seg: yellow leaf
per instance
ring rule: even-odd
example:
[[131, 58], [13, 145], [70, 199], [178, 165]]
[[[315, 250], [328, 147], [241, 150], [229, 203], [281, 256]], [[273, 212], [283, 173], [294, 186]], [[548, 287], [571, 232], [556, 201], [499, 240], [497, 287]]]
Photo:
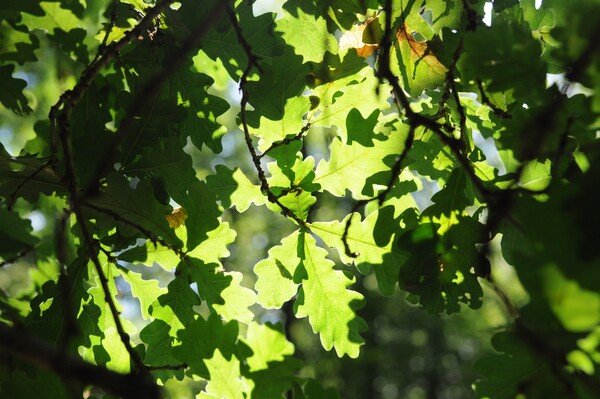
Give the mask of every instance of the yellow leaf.
[[170, 214], [165, 217], [168, 222], [170, 227], [175, 228], [177, 228], [183, 225], [184, 225], [187, 214], [184, 208], [183, 207], [179, 207], [175, 209], [174, 209], [171, 214]]

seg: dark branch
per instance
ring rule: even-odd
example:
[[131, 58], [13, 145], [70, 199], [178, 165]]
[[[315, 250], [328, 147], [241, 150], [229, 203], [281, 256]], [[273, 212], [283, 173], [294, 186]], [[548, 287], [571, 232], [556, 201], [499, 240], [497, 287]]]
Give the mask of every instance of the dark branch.
[[17, 198], [17, 195], [22, 188], [30, 181], [36, 177], [41, 171], [52, 164], [52, 160], [50, 159], [43, 164], [39, 167], [22, 181], [15, 189], [11, 194], [8, 201], [7, 206], [8, 210], [11, 211]]
[[119, 312], [114, 301], [108, 284], [108, 280], [102, 268], [98, 255], [96, 244], [88, 228], [87, 223], [82, 211], [81, 207], [77, 206], [74, 211], [87, 249], [88, 254], [97, 274], [99, 278], [104, 297], [115, 323], [115, 326], [121, 340], [130, 356], [131, 360], [135, 365], [138, 372], [142, 373], [147, 371], [138, 353], [132, 347], [129, 335], [125, 331], [121, 321]]
[[13, 327], [0, 323], [0, 348], [3, 352], [17, 357], [22, 360], [56, 373], [61, 377], [96, 386], [116, 396], [126, 399], [146, 398], [151, 399], [160, 399], [161, 395], [158, 386], [144, 374], [120, 374], [86, 362], [77, 356], [69, 355], [54, 347]]
[[[173, 74], [174, 74], [192, 52], [193, 50], [197, 49], [202, 39], [229, 2], [224, 0], [217, 3], [204, 19], [198, 21], [197, 27], [186, 39], [173, 55], [169, 58], [169, 62], [155, 75], [149, 78], [137, 93], [132, 102], [132, 104], [121, 123], [117, 132], [105, 151], [101, 161], [95, 171], [89, 185], [84, 189], [84, 197], [88, 197], [93, 195], [99, 190], [98, 183], [104, 175], [113, 165], [118, 148], [128, 135], [131, 127], [138, 115], [142, 112], [148, 101], [156, 96], [162, 88], [164, 82]], [[170, 0], [165, 3], [171, 3], [174, 1]]]
[[477, 79], [477, 83], [479, 90], [481, 99], [481, 103], [489, 107], [495, 115], [503, 119], [510, 119], [513, 117], [506, 111], [505, 111], [490, 101], [484, 89], [482, 80]]
[[459, 133], [460, 143], [464, 152], [465, 146], [466, 122], [466, 116], [464, 108], [460, 101], [460, 97], [458, 91], [456, 87], [455, 78], [455, 74], [456, 66], [461, 55], [463, 48], [463, 41], [462, 38], [454, 53], [452, 59], [452, 63], [447, 73], [446, 80], [449, 87], [452, 93], [459, 115]]
[[14, 256], [1, 262], [0, 263], [0, 268], [4, 267], [4, 266], [12, 264], [24, 257], [28, 254], [32, 252], [33, 252], [34, 248], [30, 247], [20, 252]]
[[262, 71], [258, 62], [259, 58], [253, 53], [250, 45], [246, 40], [243, 35], [242, 29], [233, 10], [227, 6], [227, 14], [236, 32], [238, 41], [244, 50], [248, 59], [248, 63], [241, 77], [239, 86], [242, 96], [240, 107], [240, 117], [244, 134], [245, 141], [250, 154], [261, 184], [261, 190], [267, 197], [270, 202], [279, 206], [283, 215], [293, 220], [300, 226], [307, 228], [306, 222], [297, 216], [288, 208], [281, 203], [278, 197], [274, 194], [270, 188], [260, 162], [261, 158], [257, 153], [252, 141], [247, 122], [247, 107], [249, 96], [246, 86], [249, 76], [253, 68], [257, 68], [260, 71]]
[[186, 363], [182, 363], [184, 364], [174, 365], [154, 366], [148, 366], [149, 371], [169, 370], [178, 370], [185, 369], [189, 367]]
[[[56, 133], [56, 129], [59, 128], [57, 122], [60, 117], [60, 113], [65, 113], [68, 120], [72, 109], [83, 96], [93, 80], [108, 63], [126, 46], [141, 36], [143, 32], [165, 8], [166, 8], [176, 0], [163, 0], [153, 7], [148, 9], [146, 14], [138, 24], [133, 28], [125, 33], [124, 37], [118, 41], [112, 43], [106, 47], [101, 45], [95, 58], [84, 70], [73, 89], [68, 90], [61, 95], [57, 103], [51, 107], [49, 117], [51, 124], [51, 151], [52, 157], [56, 160], [57, 154]], [[108, 32], [105, 38], [108, 39]]]
[[103, 208], [88, 202], [83, 203], [83, 205], [94, 210], [105, 214], [111, 217], [116, 221], [126, 224], [134, 228], [144, 235], [148, 239], [155, 245], [159, 244], [164, 247], [168, 248], [178, 255], [181, 258], [185, 257], [183, 251], [178, 247], [170, 244], [154, 234], [150, 231], [142, 226], [136, 223], [130, 221], [120, 215], [116, 212], [109, 209]]
[[301, 130], [294, 136], [286, 138], [273, 144], [259, 156], [259, 160], [260, 159], [276, 148], [286, 145], [294, 141], [300, 140], [309, 129], [310, 129], [311, 125], [312, 124], [308, 123], [307, 124], [303, 126]]

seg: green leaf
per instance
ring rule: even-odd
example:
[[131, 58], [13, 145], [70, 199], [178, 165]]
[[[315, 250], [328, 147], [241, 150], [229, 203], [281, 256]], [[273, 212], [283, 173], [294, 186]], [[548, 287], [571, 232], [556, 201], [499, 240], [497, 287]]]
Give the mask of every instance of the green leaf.
[[[13, 61], [22, 64], [26, 62], [35, 62], [37, 58], [34, 52], [39, 46], [39, 41], [36, 36], [30, 33], [21, 31], [13, 28], [7, 21], [4, 20], [0, 22], [0, 61]], [[7, 10], [3, 8], [0, 12], [0, 20], [2, 20], [1, 14]], [[3, 93], [3, 95], [8, 95], [10, 94]], [[25, 2], [18, 2], [21, 4]]]
[[[309, 211], [312, 205], [316, 202], [316, 198], [309, 193], [304, 191], [299, 192], [293, 192], [285, 195], [279, 198], [279, 202], [285, 207], [290, 210], [293, 214], [302, 220], [306, 220], [308, 216]], [[280, 208], [277, 204], [267, 203], [268, 207], [276, 212], [280, 212]]]
[[187, 250], [192, 250], [207, 239], [209, 233], [220, 225], [220, 218], [221, 212], [216, 201], [216, 196], [209, 189], [207, 183], [200, 181], [195, 181], [188, 188], [186, 195], [182, 200], [181, 204], [188, 215], [185, 221], [187, 235], [186, 246]]
[[[336, 249], [342, 261], [348, 264], [354, 263], [359, 270], [365, 274], [374, 269], [379, 289], [383, 295], [389, 296], [394, 293], [400, 268], [408, 257], [408, 253], [394, 245], [394, 237], [398, 230], [398, 226], [390, 222], [393, 218], [393, 207], [386, 207], [370, 214], [362, 221], [357, 213], [349, 215], [342, 221], [322, 222], [311, 223], [311, 229], [329, 246]], [[342, 239], [349, 217], [353, 218], [346, 238], [350, 251], [358, 254], [355, 259], [347, 255]], [[387, 238], [382, 240], [382, 236]]]
[[435, 137], [434, 133], [418, 129], [415, 133], [415, 140], [412, 148], [407, 157], [410, 169], [415, 171], [422, 175], [427, 176], [434, 180], [440, 178], [447, 179], [449, 175], [455, 166], [455, 161], [448, 147], [446, 147]]
[[[319, 103], [313, 117], [309, 118], [312, 125], [325, 127], [336, 126], [340, 128], [346, 125], [347, 116], [351, 110], [357, 109], [365, 119], [376, 110], [384, 110], [390, 107], [385, 94], [392, 88], [379, 82], [372, 68], [365, 66], [356, 72], [314, 88], [314, 95], [318, 97]], [[344, 139], [344, 132], [340, 133]]]
[[405, 141], [408, 134], [408, 126], [403, 125], [384, 140], [373, 140], [374, 146], [366, 147], [356, 142], [344, 145], [343, 141], [337, 137], [332, 143], [330, 159], [321, 161], [317, 167], [314, 182], [320, 184], [323, 189], [336, 196], [344, 196], [346, 189], [350, 191], [354, 199], [369, 199], [373, 194], [373, 187], [365, 183], [369, 177], [375, 174], [384, 172], [389, 173], [390, 165], [386, 161], [386, 157], [395, 157], [404, 150]]
[[245, 212], [252, 203], [258, 206], [263, 205], [266, 201], [266, 197], [261, 193], [260, 186], [252, 184], [239, 168], [232, 170], [223, 165], [216, 165], [216, 174], [207, 176], [207, 182], [209, 191], [215, 193], [218, 199], [225, 208], [229, 208], [234, 205], [239, 212]]
[[13, 2], [9, 0], [1, 0], [1, 6], [2, 14], [0, 14], [3, 18], [14, 18], [20, 15], [20, 13], [26, 13], [37, 16], [44, 16], [44, 10], [40, 6], [39, 2], [32, 0], [26, 0], [18, 2]]
[[121, 175], [113, 173], [106, 180], [111, 183], [105, 187], [101, 194], [89, 201], [97, 208], [94, 209], [100, 209], [109, 215], [114, 214], [115, 222], [122, 224], [129, 228], [138, 226], [160, 237], [170, 244], [181, 247], [182, 243], [173, 230], [168, 224], [165, 216], [170, 213], [169, 207], [163, 206], [154, 201], [154, 195], [149, 183], [147, 180], [140, 181], [135, 189], [131, 188], [127, 180]]
[[441, 86], [445, 82], [448, 69], [445, 65], [440, 62], [433, 52], [428, 42], [421, 42], [416, 40], [407, 29], [406, 25], [402, 25], [397, 32], [396, 36], [397, 40], [392, 48], [390, 56], [392, 61], [390, 68], [395, 75], [401, 77], [405, 90], [413, 97], [418, 98], [425, 89], [434, 89]]
[[424, 212], [425, 215], [431, 215], [438, 216], [442, 215], [449, 216], [454, 212], [461, 210], [472, 204], [473, 199], [470, 199], [467, 193], [467, 177], [465, 172], [462, 169], [458, 168], [452, 172], [443, 188], [435, 194], [433, 195], [431, 199], [435, 204], [428, 208]]
[[326, 19], [316, 14], [316, 6], [309, 5], [306, 10], [306, 3], [299, 0], [290, 0], [284, 3], [283, 9], [286, 11], [283, 18], [276, 20], [276, 31], [284, 33], [282, 36], [286, 43], [294, 48], [295, 53], [301, 55], [305, 62], [313, 62], [317, 63], [322, 62], [326, 52], [333, 54], [337, 53], [338, 45], [337, 41], [333, 35], [328, 31]]
[[31, 370], [27, 373], [21, 370], [13, 370], [1, 379], [2, 383], [2, 390], [3, 394], [16, 399], [36, 398], [43, 399], [66, 399], [70, 397], [69, 393], [61, 378], [54, 373], [40, 369]]
[[30, 202], [36, 202], [41, 194], [51, 195], [54, 193], [61, 195], [65, 193], [65, 189], [60, 183], [59, 178], [50, 167], [47, 159], [43, 159], [37, 158], [31, 155], [24, 155], [17, 157], [11, 157], [0, 143], [0, 196], [10, 201], [21, 197]]
[[296, 374], [300, 367], [299, 361], [291, 358], [294, 352], [294, 345], [287, 340], [283, 332], [276, 326], [269, 324], [263, 324], [251, 323], [248, 328], [246, 336], [243, 342], [249, 346], [253, 354], [246, 359], [250, 372], [243, 374], [253, 382], [252, 397], [275, 398], [290, 390], [297, 379]]
[[425, 4], [425, 9], [431, 12], [431, 21], [433, 22], [432, 27], [435, 32], [439, 34], [443, 28], [457, 28], [461, 20], [461, 12], [464, 6], [462, 0], [452, 2], [448, 2], [443, 0], [427, 0]]
[[366, 147], [373, 147], [375, 143], [373, 139], [381, 140], [386, 139], [380, 134], [375, 134], [376, 127], [378, 120], [379, 114], [378, 110], [373, 111], [367, 118], [363, 118], [359, 110], [354, 107], [348, 114], [346, 121], [346, 142], [349, 144], [356, 142]]
[[[282, 53], [284, 43], [273, 32], [274, 24], [274, 15], [268, 13], [255, 17], [251, 3], [239, 2], [235, 11], [239, 18], [239, 22], [245, 37], [252, 49], [253, 54], [259, 57], [262, 62], [271, 62], [273, 57]], [[237, 79], [248, 63], [247, 55], [239, 44], [236, 31], [225, 15], [215, 25], [215, 29], [210, 30], [203, 39], [203, 51], [213, 59], [220, 58], [232, 78]], [[205, 13], [208, 5], [191, 2], [186, 2], [185, 6], [178, 15], [182, 15], [186, 23], [190, 28], [190, 32], [196, 26], [199, 14]]]
[[278, 329], [270, 324], [260, 324], [253, 322], [248, 327], [246, 337], [243, 341], [252, 349], [253, 354], [246, 359], [250, 372], [254, 372], [262, 370], [268, 369], [270, 363], [283, 361], [286, 357], [294, 354], [294, 345], [288, 341], [283, 333]]
[[[523, 25], [502, 16], [494, 19], [492, 27], [481, 27], [476, 34], [469, 32], [465, 34], [463, 54], [458, 63], [463, 78], [467, 80], [476, 78], [488, 82], [487, 86], [488, 90], [493, 92], [512, 91], [516, 97], [527, 98], [544, 89], [545, 69], [544, 63], [523, 63], [519, 60], [528, 59], [538, 59], [541, 55], [540, 45], [532, 36], [531, 31]], [[516, 47], [514, 43], [520, 43]], [[513, 78], [519, 75], [519, 79]]]
[[158, 367], [170, 366], [178, 364], [177, 360], [172, 355], [173, 338], [170, 334], [171, 326], [161, 320], [154, 320], [143, 328], [139, 333], [140, 338], [146, 345], [144, 361], [147, 365]]
[[171, 197], [179, 203], [182, 203], [190, 186], [196, 179], [196, 175], [192, 165], [192, 158], [182, 150], [180, 141], [176, 138], [170, 138], [152, 147], [146, 147], [141, 155], [131, 163], [123, 167], [122, 171], [131, 176], [136, 176], [141, 179], [146, 178], [149, 180], [159, 178], [163, 180]]
[[306, 383], [303, 387], [303, 392], [297, 397], [304, 399], [326, 399], [339, 398], [337, 391], [333, 387], [325, 388], [313, 379], [308, 379]]
[[187, 325], [185, 329], [179, 331], [178, 338], [182, 343], [173, 348], [173, 354], [179, 361], [187, 364], [193, 373], [204, 378], [208, 378], [208, 370], [205, 361], [211, 357], [217, 348], [225, 357], [231, 357], [234, 351], [238, 335], [238, 326], [237, 322], [228, 322], [224, 323], [218, 315], [212, 314], [206, 320], [200, 316]]
[[264, 76], [258, 81], [249, 81], [246, 86], [246, 90], [248, 94], [248, 100], [254, 109], [249, 115], [251, 118], [255, 118], [259, 115], [273, 121], [283, 120], [286, 104], [288, 100], [301, 94], [306, 85], [306, 77], [308, 74], [308, 69], [301, 61], [301, 57], [287, 53], [280, 56], [273, 58], [272, 63], [268, 64], [261, 64], [262, 71], [261, 76]]
[[47, 32], [51, 33], [56, 29], [61, 29], [66, 32], [79, 27], [80, 25], [80, 20], [71, 10], [62, 8], [60, 3], [56, 2], [40, 2], [39, 5], [42, 9], [44, 13], [42, 16], [36, 16], [29, 14], [23, 14], [21, 21], [30, 30], [41, 29]]
[[248, 307], [256, 303], [256, 294], [251, 290], [244, 287], [240, 284], [242, 280], [242, 274], [238, 272], [228, 272], [218, 269], [218, 266], [214, 264], [205, 264], [201, 261], [192, 258], [188, 258], [189, 265], [191, 274], [198, 287], [198, 292], [201, 298], [205, 300], [210, 307], [226, 321], [237, 320], [246, 324], [250, 323], [255, 316]]
[[544, 163], [534, 160], [527, 163], [524, 167], [521, 174], [520, 183], [523, 188], [534, 191], [542, 191], [548, 187], [551, 181], [551, 170], [552, 164], [550, 160], [546, 160]]
[[[90, 274], [90, 282], [91, 286], [87, 290], [92, 300], [93, 306], [99, 309], [99, 315], [95, 326], [97, 329], [94, 335], [99, 338], [90, 338], [91, 345], [89, 350], [84, 350], [84, 357], [97, 364], [104, 365], [111, 370], [123, 373], [129, 372], [131, 368], [131, 359], [127, 350], [117, 330], [115, 322], [110, 309], [108, 301], [112, 301], [115, 305], [118, 311], [122, 311], [122, 306], [117, 301], [116, 297], [118, 293], [115, 282], [115, 278], [119, 273], [115, 265], [109, 262], [103, 255], [99, 256], [103, 273], [106, 278], [110, 294], [108, 298], [105, 294], [100, 278], [92, 267], [91, 263], [87, 266], [91, 269]], [[131, 335], [136, 333], [136, 328], [130, 321], [120, 319], [120, 321], [126, 333]]]
[[23, 90], [27, 87], [27, 83], [24, 79], [14, 78], [12, 75], [15, 69], [14, 65], [2, 65], [0, 68], [0, 79], [3, 89], [0, 93], [0, 103], [17, 114], [23, 114], [31, 112], [32, 110], [28, 104], [27, 98], [23, 94]]
[[227, 130], [224, 126], [217, 122], [217, 118], [226, 112], [229, 107], [228, 103], [222, 98], [209, 94], [208, 90], [215, 81], [210, 77], [201, 73], [196, 73], [189, 70], [182, 70], [171, 79], [170, 93], [178, 99], [178, 104], [187, 111], [186, 116], [181, 125], [181, 136], [190, 137], [194, 145], [200, 150], [205, 143], [214, 153], [220, 153], [223, 148], [220, 140]]
[[348, 287], [354, 283], [354, 279], [347, 277], [344, 272], [333, 269], [334, 263], [326, 258], [328, 252], [317, 246], [314, 238], [301, 232], [298, 243], [298, 249], [304, 270], [303, 275], [302, 286], [294, 305], [295, 314], [299, 317], [308, 317], [314, 332], [320, 335], [322, 345], [327, 351], [334, 347], [339, 357], [345, 354], [355, 359], [358, 355], [360, 346], [365, 342], [359, 333], [367, 328], [365, 321], [356, 315], [356, 311], [362, 306], [363, 296], [357, 292], [349, 290]]
[[211, 231], [207, 234], [207, 238], [191, 251], [188, 252], [187, 255], [201, 260], [206, 263], [219, 263], [219, 259], [229, 257], [230, 253], [227, 246], [235, 241], [236, 232], [230, 228], [228, 222], [222, 222], [216, 229]]
[[103, 351], [105, 351], [107, 356], [106, 362], [99, 362], [100, 364], [104, 363], [104, 366], [108, 369], [122, 374], [130, 372], [131, 368], [131, 359], [129, 353], [125, 347], [121, 338], [116, 328], [111, 326], [104, 330], [102, 339], [100, 345]]
[[[272, 144], [297, 135], [307, 124], [303, 117], [310, 109], [311, 104], [308, 96], [299, 96], [287, 99], [283, 111], [283, 117], [278, 120], [272, 120], [260, 115], [260, 119], [255, 123], [249, 120], [249, 130], [251, 134], [260, 138], [258, 147], [260, 151], [265, 151], [270, 148]], [[254, 113], [254, 117], [259, 116]]]
[[[294, 158], [287, 159], [277, 158], [277, 162], [272, 162], [266, 165], [271, 175], [267, 180], [271, 189], [275, 195], [279, 195], [282, 191], [290, 189], [296, 190], [301, 189], [310, 192], [318, 191], [319, 186], [313, 183], [315, 176], [314, 169], [315, 161], [312, 155], [302, 159], [302, 155], [299, 151]], [[288, 161], [293, 159], [293, 163]]]
[[600, 296], [595, 292], [582, 289], [577, 282], [566, 279], [554, 264], [545, 268], [541, 274], [545, 292], [549, 305], [563, 325], [569, 331], [578, 332], [589, 331], [600, 325]]
[[543, 397], [543, 395], [562, 395], [567, 393], [564, 387], [554, 378], [547, 368], [548, 364], [534, 354], [529, 346], [522, 341], [518, 335], [512, 332], [503, 332], [493, 335], [492, 342], [494, 348], [503, 354], [488, 355], [476, 363], [476, 369], [485, 377], [476, 383], [475, 390], [477, 395], [481, 397], [490, 397], [502, 399], [514, 398], [523, 387], [527, 387], [525, 392], [529, 391], [530, 396], [537, 397]]
[[200, 305], [200, 299], [196, 293], [191, 289], [189, 282], [186, 281], [187, 276], [177, 276], [174, 280], [169, 283], [167, 292], [159, 297], [151, 306], [150, 313], [153, 318], [164, 321], [170, 328], [170, 335], [175, 336], [179, 330], [186, 328], [196, 317], [196, 313], [193, 309], [194, 306]]
[[[122, 145], [122, 154], [121, 163], [125, 166], [129, 165], [136, 156], [143, 153], [145, 147], [152, 147], [163, 138], [179, 131], [179, 125], [183, 120], [186, 114], [182, 106], [177, 105], [176, 98], [163, 99], [157, 98], [147, 100], [146, 106], [139, 114], [135, 116], [131, 124], [127, 138]], [[129, 93], [125, 92], [121, 92], [119, 98], [119, 108], [126, 109], [130, 109], [134, 97]], [[156, 61], [150, 59], [147, 63], [154, 64]]]
[[410, 300], [421, 305], [431, 314], [439, 314], [446, 310], [447, 314], [460, 312], [459, 302], [467, 303], [471, 308], [477, 308], [481, 306], [482, 289], [477, 280], [478, 276], [489, 276], [489, 263], [477, 249], [476, 244], [487, 241], [485, 227], [470, 217], [460, 217], [456, 224], [452, 224], [444, 235], [440, 236], [442, 228], [436, 224], [429, 224], [423, 223], [414, 229], [401, 235], [398, 240], [398, 246], [410, 255], [401, 268], [399, 275], [400, 287], [411, 293]]
[[277, 309], [282, 307], [284, 303], [291, 299], [296, 293], [298, 289], [298, 281], [293, 279], [297, 268], [303, 260], [299, 257], [298, 250], [299, 230], [297, 230], [281, 240], [281, 245], [273, 247], [269, 250], [269, 257], [257, 263], [254, 267], [254, 273], [258, 276], [255, 287], [258, 294], [257, 299], [258, 303], [266, 309]]
[[153, 302], [157, 300], [158, 297], [166, 293], [167, 289], [159, 286], [159, 281], [154, 279], [144, 279], [141, 274], [133, 272], [123, 268], [119, 269], [121, 275], [130, 286], [132, 291], [132, 295], [138, 299], [140, 303], [140, 307], [142, 315], [145, 319], [149, 320], [151, 317], [149, 309]]
[[206, 393], [222, 398], [235, 399], [244, 399], [250, 394], [248, 386], [240, 374], [240, 362], [235, 356], [231, 356], [230, 360], [224, 357], [218, 348], [214, 353], [213, 357], [205, 362], [211, 377], [206, 387]]
[[0, 257], [7, 260], [15, 256], [24, 251], [31, 250], [35, 244], [40, 240], [31, 235], [31, 225], [30, 221], [21, 219], [17, 213], [9, 211], [0, 205]]
[[[201, 260], [207, 263], [219, 264], [219, 259], [230, 256], [227, 246], [235, 241], [236, 232], [230, 228], [228, 222], [222, 222], [213, 230], [207, 233], [207, 237], [197, 246], [193, 250], [186, 252], [187, 256], [193, 257]], [[148, 265], [157, 264], [167, 271], [171, 271], [181, 260], [180, 255], [172, 249], [164, 246], [159, 243], [154, 243], [149, 240], [143, 245], [134, 247], [122, 253], [119, 257], [122, 260], [137, 264], [142, 263]], [[187, 229], [183, 226], [179, 226], [176, 231], [178, 237], [183, 241], [187, 241]]]
[[156, 263], [166, 271], [170, 271], [174, 269], [181, 260], [177, 253], [176, 253], [171, 249], [160, 244], [155, 244], [150, 241], [146, 241], [145, 245], [137, 246], [126, 251], [120, 254], [119, 258], [124, 261], [136, 264], [141, 263], [150, 266]]

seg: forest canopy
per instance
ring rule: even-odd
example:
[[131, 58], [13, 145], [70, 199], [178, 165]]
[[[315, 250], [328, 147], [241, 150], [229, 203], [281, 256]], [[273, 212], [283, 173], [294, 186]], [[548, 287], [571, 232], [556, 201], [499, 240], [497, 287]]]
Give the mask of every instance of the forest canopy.
[[412, 398], [600, 398], [600, 249], [595, 225], [599, 225], [600, 129], [600, 5], [599, 1], [525, 0], [236, 0], [0, 0], [0, 396], [10, 398]]

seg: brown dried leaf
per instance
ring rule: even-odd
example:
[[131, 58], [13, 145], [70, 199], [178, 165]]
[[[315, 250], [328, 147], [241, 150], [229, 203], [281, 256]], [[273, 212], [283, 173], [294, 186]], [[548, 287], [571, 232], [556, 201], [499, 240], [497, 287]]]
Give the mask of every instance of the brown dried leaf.
[[373, 17], [362, 24], [353, 26], [351, 30], [347, 31], [340, 37], [339, 44], [339, 50], [354, 48], [359, 56], [365, 58], [371, 55], [379, 46], [378, 44], [371, 44], [363, 42], [363, 34], [368, 25], [375, 19]]
[[428, 47], [427, 42], [418, 42], [408, 31], [408, 27], [404, 24], [398, 28], [397, 27], [396, 36], [399, 43], [406, 41], [411, 49], [411, 59], [413, 59], [415, 65], [420, 62], [424, 62], [432, 71], [440, 75], [445, 75], [448, 70], [435, 56]]

